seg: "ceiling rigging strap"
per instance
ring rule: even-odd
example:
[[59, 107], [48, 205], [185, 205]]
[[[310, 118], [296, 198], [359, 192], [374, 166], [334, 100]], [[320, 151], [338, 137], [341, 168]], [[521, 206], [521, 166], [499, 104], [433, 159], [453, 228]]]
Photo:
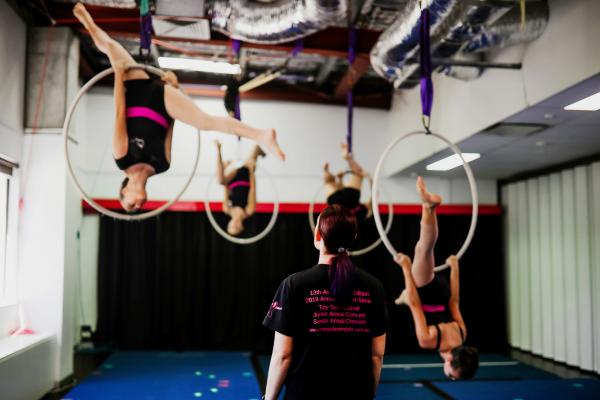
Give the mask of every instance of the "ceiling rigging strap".
[[422, 1], [420, 1], [421, 10], [420, 25], [420, 89], [420, 93], [422, 108], [422, 123], [427, 133], [429, 133], [430, 122], [433, 99], [433, 85], [431, 77], [432, 71], [432, 63], [430, 47], [430, 13], [428, 8], [423, 6]]
[[149, 0], [140, 0], [140, 45], [139, 52], [140, 56], [145, 63], [149, 60], [150, 54], [150, 49], [152, 41], [152, 33], [153, 29], [152, 20], [152, 16], [149, 5]]
[[[347, 107], [348, 112], [347, 115], [347, 135], [346, 140], [349, 153], [352, 153], [353, 125], [353, 89], [351, 86], [346, 93]], [[352, 69], [356, 56], [356, 46], [357, 36], [356, 29], [351, 25], [348, 30], [348, 39], [349, 43], [348, 54], [348, 58], [349, 68]]]

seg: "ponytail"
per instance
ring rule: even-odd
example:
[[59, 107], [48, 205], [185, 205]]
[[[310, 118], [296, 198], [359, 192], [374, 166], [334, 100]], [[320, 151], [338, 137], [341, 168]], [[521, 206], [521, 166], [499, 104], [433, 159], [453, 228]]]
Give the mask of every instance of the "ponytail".
[[354, 266], [349, 256], [348, 252], [344, 250], [338, 253], [332, 260], [329, 269], [330, 291], [335, 298], [337, 303], [338, 302], [345, 305], [350, 302], [351, 294], [352, 280], [354, 273]]
[[326, 248], [330, 254], [334, 253], [328, 273], [330, 282], [330, 291], [336, 301], [344, 305], [350, 302], [352, 291], [352, 284], [355, 268], [348, 253], [347, 249], [351, 244], [356, 236], [358, 227], [356, 219], [350, 210], [342, 206], [337, 205], [333, 205], [326, 208], [320, 215], [318, 228]]

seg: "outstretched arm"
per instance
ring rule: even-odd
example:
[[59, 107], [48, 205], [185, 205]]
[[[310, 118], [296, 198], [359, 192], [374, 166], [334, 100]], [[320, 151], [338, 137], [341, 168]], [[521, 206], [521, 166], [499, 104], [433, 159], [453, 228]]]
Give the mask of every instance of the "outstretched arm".
[[124, 157], [127, 153], [128, 149], [128, 137], [126, 121], [126, 106], [124, 84], [125, 65], [119, 64], [114, 66], [114, 93], [115, 115], [115, 125], [112, 143], [113, 156], [117, 159]]
[[404, 276], [406, 289], [403, 294], [406, 298], [406, 303], [409, 307], [414, 321], [416, 334], [420, 347], [427, 349], [433, 349], [436, 345], [436, 333], [432, 332], [427, 325], [425, 316], [422, 307], [419, 295], [411, 273], [412, 263], [409, 257], [403, 254], [399, 253], [394, 257], [394, 261], [401, 266]]
[[458, 258], [452, 254], [446, 261], [450, 266], [451, 270], [450, 277], [450, 289], [451, 293], [449, 303], [449, 310], [453, 319], [460, 325], [464, 333], [466, 337], [466, 327], [464, 322], [460, 311], [459, 300], [459, 291], [460, 293], [459, 284], [460, 286], [459, 277], [459, 265]]
[[286, 377], [291, 361], [293, 345], [293, 338], [282, 334], [276, 331], [275, 334], [274, 343], [269, 368], [265, 393], [265, 400], [276, 400], [278, 396]]
[[245, 211], [248, 216], [250, 216], [254, 214], [256, 207], [256, 186], [255, 173], [253, 169], [249, 169], [250, 173], [250, 186], [247, 201], [247, 205]]

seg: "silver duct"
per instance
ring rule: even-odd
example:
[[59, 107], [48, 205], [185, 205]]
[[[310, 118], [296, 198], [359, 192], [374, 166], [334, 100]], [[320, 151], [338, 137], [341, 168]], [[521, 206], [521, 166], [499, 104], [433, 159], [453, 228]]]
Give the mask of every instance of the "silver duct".
[[526, 5], [526, 13], [525, 25], [521, 27], [521, 19], [520, 10], [516, 8], [512, 10], [491, 26], [485, 28], [471, 39], [462, 52], [466, 53], [487, 51], [492, 48], [501, 48], [521, 43], [529, 42], [538, 38], [542, 35], [547, 25], [549, 18], [549, 10], [547, 2], [528, 2]]
[[232, 38], [254, 43], [275, 44], [289, 41], [301, 38], [325, 28], [331, 24], [345, 21], [347, 17], [348, 0], [305, 0], [301, 1], [291, 0], [280, 1], [274, 4], [258, 4], [243, 0], [235, 0], [231, 1], [215, 0], [212, 7], [212, 29], [223, 33]]
[[[378, 41], [371, 51], [370, 56], [371, 65], [378, 74], [389, 81], [395, 81], [400, 77], [410, 75], [411, 71], [402, 71], [408, 60], [414, 57], [418, 50], [419, 38], [419, 22], [421, 13], [418, 1], [413, 0], [401, 11], [396, 20], [387, 30], [382, 33]], [[439, 32], [440, 25], [446, 18], [458, 5], [458, 0], [430, 0], [423, 2], [428, 4], [431, 17], [431, 32], [432, 36]]]
[[[478, 45], [482, 48], [486, 40], [490, 40], [490, 36], [482, 34], [488, 31], [498, 23], [504, 20], [504, 16], [510, 14], [511, 7], [495, 5], [493, 1], [477, 0], [428, 0], [431, 17], [431, 45], [432, 57], [440, 59], [449, 59], [467, 47], [472, 47], [474, 52], [478, 46], [473, 42], [474, 38], [481, 37]], [[377, 73], [398, 87], [418, 69], [419, 24], [420, 12], [418, 1], [412, 1], [391, 27], [383, 33], [371, 53], [371, 63]], [[544, 29], [539, 30], [541, 17], [532, 17], [541, 14], [537, 7], [530, 7], [528, 2], [527, 7], [533, 20], [529, 23], [539, 28], [526, 29], [526, 33], [535, 31], [536, 37], [532, 34], [520, 34], [514, 24], [507, 28], [503, 28], [502, 42], [498, 33], [494, 37], [501, 42], [513, 44], [526, 40], [532, 40], [539, 36]]]

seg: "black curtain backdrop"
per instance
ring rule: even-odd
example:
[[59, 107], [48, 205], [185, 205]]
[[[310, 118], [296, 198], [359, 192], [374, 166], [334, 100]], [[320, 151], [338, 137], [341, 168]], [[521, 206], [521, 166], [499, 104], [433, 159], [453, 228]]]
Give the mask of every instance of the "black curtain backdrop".
[[[138, 222], [125, 222], [102, 217], [100, 227], [98, 286], [98, 323], [95, 337], [97, 344], [112, 344], [121, 349], [138, 350], [251, 350], [270, 353], [274, 334], [260, 325], [279, 283], [290, 274], [313, 266], [318, 260], [306, 214], [281, 214], [272, 232], [260, 242], [250, 245], [233, 244], [220, 237], [213, 229], [204, 213], [169, 212], [148, 221]], [[502, 253], [502, 224], [500, 215], [481, 215], [473, 242], [461, 261], [461, 309], [468, 328], [468, 343], [484, 351], [504, 351], [507, 347], [504, 279]], [[380, 279], [386, 291], [391, 321], [386, 353], [419, 352], [409, 308], [396, 306], [392, 303], [404, 287], [402, 273], [382, 244], [370, 253], [355, 259], [355, 263]], [[468, 230], [471, 216], [457, 215], [440, 215], [439, 220], [440, 233], [436, 249], [438, 265], [462, 245]], [[397, 249], [411, 255], [418, 239], [420, 215], [396, 215], [390, 236]], [[265, 226], [271, 215], [257, 214], [249, 228], [250, 233]], [[364, 228], [365, 241], [378, 237], [373, 224]]]

